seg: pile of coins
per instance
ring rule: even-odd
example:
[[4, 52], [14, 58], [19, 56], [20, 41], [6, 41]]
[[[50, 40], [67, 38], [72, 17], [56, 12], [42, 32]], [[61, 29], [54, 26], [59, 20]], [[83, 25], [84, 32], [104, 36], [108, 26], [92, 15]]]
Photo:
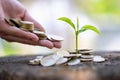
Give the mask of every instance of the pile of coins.
[[92, 53], [94, 53], [90, 50], [92, 49], [86, 49], [82, 50], [79, 50], [79, 53], [83, 54], [81, 55], [81, 59], [79, 59], [83, 62], [85, 62], [92, 61], [94, 56], [93, 55]]
[[31, 32], [35, 34], [40, 38], [38, 39], [47, 39], [53, 41], [62, 41], [65, 39], [63, 37], [51, 34], [46, 34], [46, 33], [39, 30], [35, 28], [34, 27], [34, 23], [29, 21], [22, 21], [19, 19], [5, 19], [5, 20], [9, 25], [14, 26], [21, 29], [25, 31], [27, 31]]
[[92, 49], [82, 49], [84, 50], [79, 50], [79, 54], [80, 52], [82, 54], [80, 59], [82, 63], [83, 62], [87, 62], [91, 61], [96, 62], [104, 62], [105, 60], [106, 59], [101, 56], [97, 56], [93, 55]]
[[[58, 53], [57, 52], [55, 54], [49, 55], [48, 56], [38, 56], [35, 59], [29, 61], [29, 64], [31, 64], [31, 65], [39, 65], [39, 64], [42, 65], [42, 66], [47, 67], [47, 66], [53, 66], [53, 65], [76, 65], [80, 63], [80, 60], [79, 59], [72, 59], [72, 57], [75, 57], [75, 54], [74, 55], [72, 54], [73, 55], [69, 54], [69, 52], [67, 51], [62, 50], [62, 52], [64, 52], [67, 53], [67, 58], [66, 55], [58, 55], [58, 53], [60, 53], [60, 51], [58, 51]], [[70, 57], [68, 57], [70, 55]], [[38, 58], [38, 57], [40, 57]], [[69, 54], [69, 55], [68, 55]], [[78, 56], [78, 55], [77, 56]]]
[[37, 65], [35, 64], [40, 65], [41, 65], [45, 67], [49, 66], [58, 65], [69, 65], [67, 66], [77, 65], [81, 63], [82, 62], [91, 62], [89, 61], [96, 62], [104, 62], [105, 60], [105, 58], [101, 56], [93, 55], [91, 50], [85, 49], [87, 50], [79, 50], [79, 54], [68, 53], [70, 52], [63, 50], [58, 51], [54, 54], [46, 56], [38, 56], [34, 59], [29, 61], [29, 64], [33, 65]]

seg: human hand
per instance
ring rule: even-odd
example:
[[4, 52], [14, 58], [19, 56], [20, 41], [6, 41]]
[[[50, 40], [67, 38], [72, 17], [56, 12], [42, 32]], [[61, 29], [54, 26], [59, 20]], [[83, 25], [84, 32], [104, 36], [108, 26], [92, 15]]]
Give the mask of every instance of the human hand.
[[4, 19], [14, 18], [18, 18], [24, 21], [30, 21], [34, 23], [35, 27], [36, 28], [40, 30], [41, 31], [45, 31], [43, 27], [35, 20], [31, 17], [25, 8], [16, 0], [0, 0], [0, 37], [8, 41], [9, 42], [18, 42], [26, 44], [35, 45], [43, 46], [46, 47], [50, 48], [50, 49], [54, 47], [59, 48], [61, 47], [61, 43], [56, 41], [52, 42], [54, 41], [44, 40], [39, 40], [39, 39], [35, 34], [21, 30], [21, 29], [11, 26], [10, 25], [6, 23]]

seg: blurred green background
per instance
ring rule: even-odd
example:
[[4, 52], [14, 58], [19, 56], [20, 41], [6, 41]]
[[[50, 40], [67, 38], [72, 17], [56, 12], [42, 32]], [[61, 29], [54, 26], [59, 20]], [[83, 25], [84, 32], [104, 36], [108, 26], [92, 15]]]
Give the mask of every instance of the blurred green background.
[[[27, 9], [34, 18], [43, 25], [46, 30], [47, 33], [60, 35], [61, 36], [65, 38], [65, 39], [62, 43], [62, 49], [65, 49], [70, 51], [74, 51], [75, 47], [75, 37], [72, 29], [67, 26], [70, 26], [60, 21], [55, 20], [60, 17], [65, 16], [71, 18], [74, 22], [77, 16], [80, 20], [80, 25], [82, 26], [86, 24], [94, 25], [95, 26], [99, 28], [102, 34], [100, 35], [102, 36], [97, 36], [94, 32], [88, 31], [79, 35], [79, 48], [91, 48], [95, 50], [108, 50], [110, 51], [115, 50], [119, 51], [120, 49], [120, 25], [120, 4], [119, 6], [120, 0], [19, 0]], [[44, 47], [38, 46], [31, 46], [18, 43], [10, 43], [5, 41], [1, 39], [0, 42], [0, 56], [20, 55], [37, 54], [46, 54], [57, 51], [59, 49], [48, 49]]]

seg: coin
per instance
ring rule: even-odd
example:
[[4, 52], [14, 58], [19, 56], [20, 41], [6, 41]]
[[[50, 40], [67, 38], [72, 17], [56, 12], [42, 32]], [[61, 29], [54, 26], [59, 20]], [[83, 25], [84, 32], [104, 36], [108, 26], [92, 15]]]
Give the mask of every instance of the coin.
[[81, 55], [82, 58], [89, 59], [95, 57], [92, 55]]
[[66, 50], [60, 50], [55, 53], [61, 57], [63, 57], [69, 55], [69, 52]]
[[105, 58], [101, 56], [94, 56], [93, 61], [96, 62], [104, 62], [105, 60]]
[[66, 64], [71, 65], [76, 65], [80, 63], [80, 60], [78, 59], [75, 59], [71, 60]]
[[36, 56], [37, 57], [35, 58], [40, 60], [44, 57], [42, 56]]
[[93, 60], [92, 58], [81, 58], [80, 61], [83, 62], [89, 62]]
[[16, 19], [13, 18], [11, 19], [5, 19], [5, 20], [9, 25], [18, 27], [18, 29], [21, 25], [20, 24], [20, 19], [14, 18]]
[[79, 54], [86, 55], [93, 55], [93, 52], [91, 51], [82, 51], [78, 53], [81, 53]]
[[93, 49], [79, 49], [79, 51], [91, 51]]
[[35, 30], [32, 32], [37, 35], [39, 38], [40, 39], [47, 39], [47, 35], [43, 32]]
[[64, 64], [65, 63], [68, 61], [68, 58], [61, 58], [57, 60], [56, 65]]
[[69, 58], [80, 57], [81, 57], [81, 54], [67, 54], [69, 55], [65, 55], [64, 57]]
[[55, 64], [60, 57], [58, 55], [54, 54], [55, 55], [50, 55], [45, 57], [41, 59], [41, 65], [45, 67], [51, 66]]
[[33, 31], [34, 29], [34, 24], [32, 22], [26, 21], [20, 21], [21, 25], [20, 28], [26, 31]]
[[92, 53], [92, 51], [82, 51], [79, 53]]
[[5, 23], [6, 21], [9, 25], [14, 26], [16, 25], [8, 19], [5, 19]]
[[41, 63], [40, 62], [39, 60], [31, 60], [30, 59], [29, 64], [33, 65], [37, 65]]
[[52, 41], [63, 41], [65, 39], [63, 37], [51, 34], [46, 36], [48, 37], [48, 39]]

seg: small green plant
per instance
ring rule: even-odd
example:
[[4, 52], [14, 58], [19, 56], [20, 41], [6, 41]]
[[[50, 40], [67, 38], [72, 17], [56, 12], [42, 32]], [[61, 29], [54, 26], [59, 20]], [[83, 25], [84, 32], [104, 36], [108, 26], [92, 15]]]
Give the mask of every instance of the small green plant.
[[62, 17], [57, 19], [63, 21], [67, 23], [74, 29], [76, 40], [76, 53], [78, 53], [78, 35], [83, 32], [87, 30], [91, 30], [95, 32], [99, 35], [101, 34], [99, 30], [95, 27], [91, 25], [85, 25], [80, 28], [79, 21], [78, 17], [77, 20], [76, 26], [72, 21], [72, 20], [66, 17]]

